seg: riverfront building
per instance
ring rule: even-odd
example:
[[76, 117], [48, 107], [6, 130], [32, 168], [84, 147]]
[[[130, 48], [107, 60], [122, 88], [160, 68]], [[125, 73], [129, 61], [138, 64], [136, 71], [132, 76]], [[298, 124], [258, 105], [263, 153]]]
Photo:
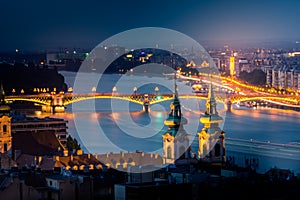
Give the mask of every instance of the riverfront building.
[[63, 119], [46, 117], [45, 118], [29, 117], [21, 115], [16, 115], [12, 117], [11, 127], [12, 133], [12, 134], [25, 133], [30, 133], [42, 131], [49, 131], [54, 132], [54, 133], [63, 146], [66, 146], [67, 138], [67, 121]]

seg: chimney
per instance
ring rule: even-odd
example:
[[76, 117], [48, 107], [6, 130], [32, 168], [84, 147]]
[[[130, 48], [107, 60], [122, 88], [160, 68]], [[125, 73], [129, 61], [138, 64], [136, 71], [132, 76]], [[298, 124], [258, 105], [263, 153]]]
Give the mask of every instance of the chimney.
[[82, 155], [83, 153], [84, 152], [80, 149], [78, 150], [77, 150], [76, 154], [78, 155]]
[[68, 156], [68, 150], [64, 150], [63, 152], [63, 156], [66, 157]]
[[59, 161], [59, 156], [53, 156], [53, 160], [55, 161]]

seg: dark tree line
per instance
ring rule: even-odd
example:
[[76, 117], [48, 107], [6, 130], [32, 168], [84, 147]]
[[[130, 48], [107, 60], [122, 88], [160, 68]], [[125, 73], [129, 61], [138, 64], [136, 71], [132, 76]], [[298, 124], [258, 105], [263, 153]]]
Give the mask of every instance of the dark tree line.
[[265, 85], [266, 83], [266, 75], [262, 70], [258, 69], [254, 69], [253, 71], [249, 73], [245, 71], [240, 72], [239, 76], [239, 80], [240, 79], [250, 84], [255, 85]]
[[34, 93], [33, 88], [49, 88], [49, 90], [53, 90], [54, 87], [58, 91], [66, 91], [67, 87], [64, 77], [58, 73], [57, 69], [47, 68], [48, 67], [26, 66], [21, 63], [16, 63], [13, 65], [6, 63], [0, 63], [0, 79], [3, 85], [6, 94], [8, 95], [12, 94], [12, 90], [15, 89], [15, 94], [19, 94], [22, 89], [24, 90], [25, 94], [29, 94]]

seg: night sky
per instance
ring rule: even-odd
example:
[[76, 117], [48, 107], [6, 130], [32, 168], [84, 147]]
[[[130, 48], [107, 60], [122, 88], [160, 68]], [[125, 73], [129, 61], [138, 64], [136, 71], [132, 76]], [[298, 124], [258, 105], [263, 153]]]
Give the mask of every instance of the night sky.
[[17, 48], [23, 50], [43, 50], [56, 49], [64, 47], [73, 48], [92, 48], [109, 37], [120, 32], [139, 27], [162, 27], [176, 30], [189, 36], [200, 42], [205, 41], [228, 41], [289, 40], [293, 41], [300, 40], [300, 0], [175, 0], [171, 1], [155, 0], [149, 1], [137, 0], [75, 0], [71, 1], [67, 0], [0, 0], [0, 18], [1, 22], [0, 37], [0, 51], [12, 51]]

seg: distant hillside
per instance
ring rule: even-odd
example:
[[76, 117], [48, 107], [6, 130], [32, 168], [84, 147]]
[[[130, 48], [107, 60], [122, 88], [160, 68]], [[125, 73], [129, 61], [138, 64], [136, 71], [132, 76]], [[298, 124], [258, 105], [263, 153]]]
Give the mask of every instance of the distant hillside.
[[[55, 87], [57, 92], [62, 91], [67, 91], [67, 86], [65, 83], [64, 77], [55, 69], [45, 68], [47, 67], [26, 66], [23, 64], [16, 64], [12, 65], [5, 63], [0, 63], [0, 82], [1, 80], [6, 94], [8, 95], [15, 94], [21, 94], [22, 89], [25, 94], [33, 94], [37, 92], [37, 88], [40, 90], [45, 88], [46, 91], [49, 92], [53, 91]], [[34, 87], [36, 89], [34, 92]]]

